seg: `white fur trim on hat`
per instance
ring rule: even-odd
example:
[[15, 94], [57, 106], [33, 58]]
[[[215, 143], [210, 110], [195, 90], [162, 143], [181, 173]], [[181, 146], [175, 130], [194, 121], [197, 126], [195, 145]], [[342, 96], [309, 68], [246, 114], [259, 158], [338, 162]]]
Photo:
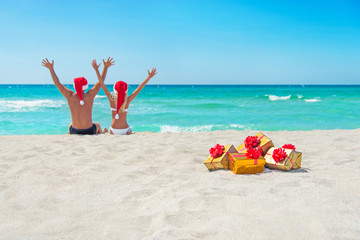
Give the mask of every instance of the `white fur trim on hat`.
[[[86, 90], [88, 88], [88, 84], [87, 84], [83, 86], [82, 89], [82, 90]], [[75, 83], [73, 83], [73, 86], [75, 90]]]

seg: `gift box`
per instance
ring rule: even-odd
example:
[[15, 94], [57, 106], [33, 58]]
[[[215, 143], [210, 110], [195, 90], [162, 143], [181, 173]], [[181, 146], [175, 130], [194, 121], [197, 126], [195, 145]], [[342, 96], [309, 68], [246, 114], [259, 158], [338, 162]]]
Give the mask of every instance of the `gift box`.
[[302, 152], [295, 151], [295, 160], [293, 169], [297, 169], [301, 168], [302, 154]]
[[254, 136], [248, 136], [244, 142], [244, 143], [240, 145], [236, 148], [239, 153], [246, 153], [247, 149], [251, 148], [255, 148], [259, 150], [262, 156], [264, 156], [271, 147], [274, 147], [272, 140], [265, 136], [263, 133], [260, 132]]
[[276, 169], [285, 171], [289, 171], [295, 167], [295, 163], [296, 157], [295, 151], [293, 149], [279, 148], [271, 147], [268, 151], [265, 156], [265, 166], [272, 169]]
[[205, 166], [210, 170], [225, 169], [229, 169], [229, 154], [232, 153], [238, 153], [236, 149], [233, 145], [227, 145], [223, 146], [218, 144], [215, 147], [210, 149], [210, 154], [204, 162]]
[[296, 151], [296, 147], [294, 145], [290, 144], [286, 144], [282, 146], [282, 148], [289, 149], [291, 149], [295, 151], [295, 159], [293, 169], [297, 169], [301, 168], [302, 153], [298, 151]]
[[229, 154], [230, 156], [229, 168], [233, 173], [238, 174], [254, 174], [263, 172], [265, 163], [265, 158], [261, 156], [260, 152], [258, 158], [253, 158], [243, 153], [236, 153], [234, 154]]

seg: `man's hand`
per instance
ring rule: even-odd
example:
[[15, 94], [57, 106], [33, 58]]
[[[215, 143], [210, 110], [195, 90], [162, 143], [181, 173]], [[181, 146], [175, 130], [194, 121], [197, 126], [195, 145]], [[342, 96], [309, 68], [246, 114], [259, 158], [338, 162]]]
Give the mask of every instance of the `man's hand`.
[[99, 70], [98, 69], [101, 64], [102, 63], [98, 64], [97, 64], [95, 59], [93, 59], [91, 64], [95, 70]]
[[42, 66], [43, 66], [49, 69], [50, 73], [50, 74], [55, 85], [63, 96], [67, 99], [73, 94], [73, 91], [72, 91], [67, 88], [62, 84], [60, 82], [55, 72], [53, 66], [54, 68], [54, 60], [51, 61], [51, 64], [47, 58], [43, 59], [42, 60]]
[[47, 58], [46, 58], [42, 60], [42, 66], [43, 66], [49, 69], [50, 70], [52, 70], [54, 65], [54, 60], [52, 60], [51, 64]]
[[148, 78], [150, 79], [156, 75], [157, 74], [156, 69], [157, 68], [152, 68], [151, 73], [148, 69]]
[[113, 58], [108, 57], [107, 62], [106, 60], [105, 62], [103, 58], [104, 67], [106, 68], [110, 68], [109, 67], [115, 64], [115, 61], [113, 61]]

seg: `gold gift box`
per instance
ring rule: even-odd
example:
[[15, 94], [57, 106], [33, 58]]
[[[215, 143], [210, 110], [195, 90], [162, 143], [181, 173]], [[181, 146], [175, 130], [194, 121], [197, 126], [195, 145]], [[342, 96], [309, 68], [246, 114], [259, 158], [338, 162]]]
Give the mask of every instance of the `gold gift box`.
[[230, 156], [229, 168], [233, 173], [238, 174], [254, 174], [263, 172], [265, 163], [265, 158], [261, 156], [260, 157], [259, 159], [248, 159], [244, 153], [242, 154], [236, 153], [234, 154], [229, 154]]
[[[259, 132], [259, 133], [254, 136], [256, 136], [260, 139], [260, 143], [258, 147], [257, 148], [261, 153], [263, 157], [271, 147], [274, 147], [272, 140], [265, 136], [263, 133]], [[245, 143], [243, 143], [237, 147], [236, 150], [240, 153], [245, 153], [247, 152], [247, 148], [245, 147]]]
[[296, 154], [294, 150], [290, 149], [284, 149], [287, 155], [287, 157], [283, 160], [276, 163], [272, 156], [274, 150], [278, 148], [272, 147], [268, 150], [268, 151], [265, 156], [265, 166], [272, 169], [277, 169], [285, 171], [290, 171], [290, 170], [295, 168]]
[[301, 167], [302, 156], [302, 152], [295, 151], [295, 160], [293, 169], [300, 169]]
[[216, 158], [213, 158], [210, 154], [204, 162], [205, 166], [210, 170], [225, 169], [229, 169], [229, 154], [232, 153], [238, 153], [236, 149], [233, 145], [225, 145], [223, 154]]

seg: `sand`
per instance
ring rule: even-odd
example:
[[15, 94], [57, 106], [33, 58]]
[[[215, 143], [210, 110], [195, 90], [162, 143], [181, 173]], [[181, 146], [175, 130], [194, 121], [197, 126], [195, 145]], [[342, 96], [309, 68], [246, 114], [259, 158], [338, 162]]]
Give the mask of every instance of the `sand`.
[[229, 171], [222, 170], [209, 172], [203, 163], [208, 154], [208, 149], [217, 143], [239, 145], [247, 135], [255, 135], [256, 131], [222, 131], [195, 133], [139, 133], [129, 136], [75, 136], [63, 135], [41, 136], [0, 136], [0, 239], [282, 239], [360, 239], [360, 172], [359, 163], [360, 148], [355, 140], [360, 138], [360, 129], [355, 130], [263, 132], [278, 146], [287, 143], [295, 144], [298, 150], [303, 152], [303, 168], [297, 171], [287, 172], [266, 169], [263, 173], [255, 175], [236, 175]]

